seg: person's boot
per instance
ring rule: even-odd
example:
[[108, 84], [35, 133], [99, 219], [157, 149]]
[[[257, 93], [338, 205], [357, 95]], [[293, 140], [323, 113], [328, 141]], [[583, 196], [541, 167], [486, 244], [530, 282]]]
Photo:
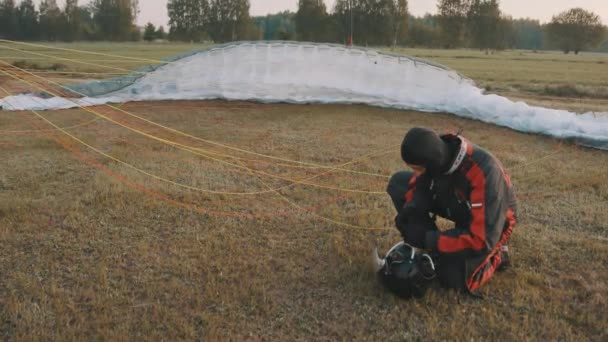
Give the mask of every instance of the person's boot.
[[510, 268], [511, 266], [511, 262], [509, 250], [508, 245], [503, 245], [500, 250], [501, 256], [501, 262], [497, 269], [498, 272], [503, 272]]

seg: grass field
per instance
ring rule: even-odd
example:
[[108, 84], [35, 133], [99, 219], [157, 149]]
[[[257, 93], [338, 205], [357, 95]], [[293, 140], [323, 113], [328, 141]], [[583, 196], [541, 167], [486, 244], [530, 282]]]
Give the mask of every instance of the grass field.
[[[0, 336], [7, 340], [160, 339], [307, 340], [606, 340], [608, 336], [608, 276], [605, 265], [608, 258], [608, 154], [537, 135], [529, 135], [446, 114], [427, 114], [362, 106], [278, 105], [214, 101], [166, 101], [47, 112], [0, 112]], [[484, 301], [436, 289], [420, 300], [402, 301], [383, 291], [372, 273], [368, 254], [377, 245], [384, 251], [400, 238], [391, 225], [395, 214], [387, 194], [383, 194], [389, 174], [404, 169], [397, 147], [408, 127], [425, 126], [442, 131], [464, 129], [465, 136], [494, 152], [503, 161], [516, 186], [520, 204], [520, 220], [512, 239], [514, 268], [493, 278], [483, 289]], [[191, 49], [192, 45], [130, 45], [79, 44], [66, 47], [155, 59]], [[466, 62], [473, 74], [475, 64], [495, 65], [500, 84], [508, 84], [509, 71], [496, 55], [457, 59], [456, 52], [410, 50], [410, 54], [436, 54], [438, 60], [466, 73]], [[565, 57], [548, 54], [551, 58], [582, 58], [586, 75], [606, 73], [600, 56]], [[514, 95], [546, 102], [552, 99], [515, 89]], [[579, 86], [596, 86], [592, 78], [573, 78], [563, 78]], [[13, 93], [19, 89], [18, 83], [0, 77], [0, 86]], [[601, 100], [580, 100], [579, 111], [590, 102], [601, 107]], [[512, 72], [514, 78], [536, 77], [522, 73]], [[571, 97], [561, 101], [577, 105]], [[536, 66], [554, 62], [538, 60]], [[364, 230], [352, 226], [388, 230]]]

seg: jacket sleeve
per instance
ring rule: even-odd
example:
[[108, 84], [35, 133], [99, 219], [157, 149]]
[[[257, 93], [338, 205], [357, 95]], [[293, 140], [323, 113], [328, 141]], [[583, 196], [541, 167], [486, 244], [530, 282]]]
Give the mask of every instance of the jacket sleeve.
[[466, 175], [471, 187], [469, 206], [471, 214], [471, 222], [469, 227], [460, 227], [444, 232], [431, 232], [426, 241], [427, 248], [443, 253], [481, 252], [493, 249], [499, 238], [505, 223], [508, 208], [507, 181], [499, 165], [490, 158], [484, 163], [474, 163]]
[[400, 232], [405, 242], [415, 247], [424, 248], [426, 235], [427, 230], [437, 230], [434, 221], [429, 214], [431, 208], [432, 196], [430, 189], [430, 177], [423, 175], [411, 179], [405, 196], [405, 203], [397, 216], [395, 221], [397, 228]]
[[428, 216], [430, 209], [429, 198], [431, 197], [429, 188], [430, 186], [430, 181], [426, 176], [422, 175], [423, 176], [414, 176], [410, 178], [406, 193], [405, 194], [405, 201], [403, 207], [399, 208], [399, 212], [395, 219], [395, 224], [397, 228], [403, 235], [407, 224], [419, 217], [424, 216]]
[[414, 176], [410, 181], [405, 197], [406, 197], [406, 201], [401, 213], [405, 217], [412, 217], [424, 215], [428, 215], [432, 206], [432, 195], [430, 189], [431, 180], [429, 176], [423, 174], [420, 176]]

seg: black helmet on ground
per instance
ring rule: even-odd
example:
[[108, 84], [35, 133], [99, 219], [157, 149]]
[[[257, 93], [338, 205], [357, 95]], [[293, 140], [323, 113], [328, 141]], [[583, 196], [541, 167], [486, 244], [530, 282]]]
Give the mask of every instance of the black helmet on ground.
[[373, 253], [374, 261], [374, 266], [381, 283], [391, 292], [400, 297], [407, 299], [413, 297], [420, 298], [424, 296], [433, 279], [436, 277], [435, 272], [435, 266], [433, 260], [429, 255], [418, 251], [413, 247], [403, 242], [399, 242], [388, 251], [384, 259], [381, 259], [375, 249]]

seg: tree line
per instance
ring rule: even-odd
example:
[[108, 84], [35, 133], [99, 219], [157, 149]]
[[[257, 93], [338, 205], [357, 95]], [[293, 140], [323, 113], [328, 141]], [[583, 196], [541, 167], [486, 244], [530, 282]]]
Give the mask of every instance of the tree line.
[[59, 7], [56, 0], [43, 0], [37, 9], [33, 0], [23, 0], [18, 4], [13, 0], [0, 0], [0, 37], [6, 39], [27, 40], [64, 41], [93, 40], [107, 40], [116, 41], [137, 40], [141, 39], [141, 34], [135, 23], [138, 11], [138, 0], [94, 0], [85, 6], [80, 6], [78, 0], [66, 0], [64, 7]]
[[135, 25], [138, 12], [138, 0], [96, 0], [81, 6], [77, 0], [68, 0], [61, 9], [55, 0], [43, 0], [37, 9], [33, 0], [0, 0], [0, 36], [6, 39], [64, 41], [87, 40], [108, 40], [112, 41], [168, 39], [178, 41], [199, 42], [203, 41], [224, 42], [240, 40], [294, 40], [377, 46], [403, 46], [441, 48], [476, 48], [488, 50], [511, 49], [560, 49], [566, 53], [596, 48], [608, 50], [608, 42], [604, 42], [606, 30], [597, 14], [579, 8], [575, 8], [555, 15], [546, 25], [535, 19], [514, 19], [502, 12], [499, 0], [439, 0], [437, 6], [437, 14], [418, 17], [409, 14], [407, 0], [337, 0], [333, 9], [328, 9], [323, 0], [299, 0], [297, 12], [284, 11], [280, 13], [257, 17], [249, 16], [250, 0], [169, 0], [167, 6], [169, 18], [168, 32], [150, 23], [143, 30]]
[[170, 29], [169, 38], [173, 40], [194, 41], [211, 40], [217, 42], [223, 42], [239, 40], [253, 40], [261, 38], [261, 32], [255, 24], [249, 13], [250, 5], [249, 0], [169, 0], [167, 5]]
[[560, 49], [566, 52], [578, 52], [588, 48], [607, 47], [608, 43], [601, 44], [607, 32], [598, 15], [580, 8], [575, 8], [555, 15], [550, 23], [541, 24], [539, 20], [529, 19], [514, 19], [502, 12], [499, 0], [439, 0], [436, 14], [417, 17], [409, 15], [407, 0], [337, 0], [333, 9], [329, 11], [323, 0], [299, 0], [297, 12], [286, 12], [251, 18], [248, 14], [249, 0], [170, 0], [168, 5], [170, 21], [169, 39], [192, 41], [209, 40], [217, 42], [263, 39], [268, 40], [293, 40], [379, 46], [410, 46], [440, 48], [476, 48], [488, 50], [513, 49]]

